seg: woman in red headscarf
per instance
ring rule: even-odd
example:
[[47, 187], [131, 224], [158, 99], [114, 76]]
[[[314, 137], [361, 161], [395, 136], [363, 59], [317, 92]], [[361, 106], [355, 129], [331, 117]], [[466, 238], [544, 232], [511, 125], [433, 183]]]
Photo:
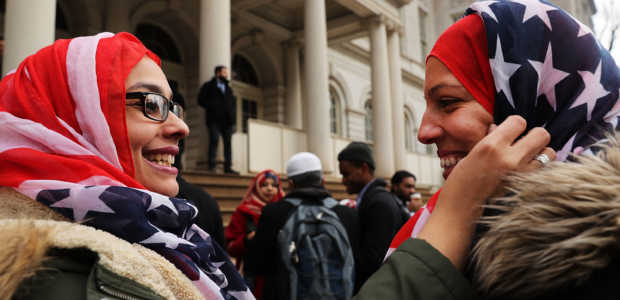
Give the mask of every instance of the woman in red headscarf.
[[[231, 218], [225, 233], [228, 253], [237, 260], [236, 265], [240, 271], [243, 265], [242, 263], [247, 251], [246, 242], [253, 239], [255, 232], [263, 207], [269, 203], [279, 201], [285, 196], [281, 184], [280, 176], [274, 171], [269, 169], [262, 171], [255, 176], [249, 186], [240, 204], [236, 209]], [[258, 299], [260, 299], [260, 290], [262, 279], [256, 278], [253, 290]]]
[[[571, 154], [592, 153], [590, 145], [604, 139], [607, 132], [618, 129], [620, 73], [609, 53], [600, 47], [589, 29], [571, 16], [545, 1], [518, 0], [512, 1], [482, 1], [473, 3], [463, 17], [441, 35], [427, 58], [424, 91], [427, 106], [420, 127], [418, 138], [421, 142], [436, 145], [446, 181], [442, 189], [433, 196], [425, 207], [416, 213], [400, 231], [391, 244], [387, 262], [360, 291], [360, 299], [398, 298], [406, 299], [475, 298], [473, 289], [460, 272], [468, 262], [473, 236], [484, 202], [496, 192], [503, 193], [501, 184], [505, 175], [512, 172], [537, 170], [552, 160], [565, 161]], [[546, 241], [531, 239], [533, 247], [518, 249], [517, 245], [529, 245], [512, 234], [501, 235], [500, 216], [485, 220], [497, 232], [492, 244], [484, 234], [481, 238], [487, 252], [477, 252], [475, 264], [481, 263], [482, 270], [498, 270], [490, 280], [485, 273], [477, 273], [476, 278], [487, 278], [477, 288], [485, 297], [512, 298], [520, 299], [569, 291], [566, 295], [583, 295], [575, 283], [538, 275], [552, 271], [548, 262], [558, 262], [557, 257], [549, 258], [555, 249], [569, 248], [566, 253], [583, 253], [580, 246], [550, 238]], [[585, 259], [572, 267], [580, 270], [569, 276], [594, 273], [603, 260], [589, 261]], [[523, 215], [536, 210], [535, 204], [527, 205], [528, 212], [494, 201], [502, 211], [514, 210]], [[542, 226], [520, 231], [528, 238], [541, 233]], [[564, 277], [561, 270], [571, 270], [570, 264], [552, 270], [558, 279]], [[583, 239], [584, 249], [596, 248], [591, 239]], [[543, 218], [530, 218], [530, 225], [544, 220], [554, 222], [551, 217]], [[509, 259], [489, 248], [514, 253]], [[517, 183], [509, 186], [514, 193], [523, 191]], [[582, 257], [596, 257], [586, 250]], [[557, 228], [551, 228], [547, 233], [562, 232]], [[547, 189], [544, 182], [538, 182], [541, 190]], [[567, 192], [557, 196], [567, 198], [572, 194]], [[539, 250], [528, 253], [535, 245]], [[527, 275], [528, 280], [516, 278]], [[550, 182], [559, 179], [549, 176]], [[505, 248], [492, 248], [500, 244]], [[514, 200], [505, 203], [522, 203]]]
[[255, 299], [223, 249], [205, 232], [192, 223], [198, 210], [185, 199], [173, 198], [178, 192], [176, 177], [178, 170], [172, 166], [179, 140], [189, 133], [181, 108], [171, 100], [172, 93], [161, 67], [159, 58], [130, 33], [102, 33], [95, 35], [57, 41], [25, 59], [14, 72], [6, 75], [0, 83], [0, 239], [3, 248], [0, 254], [0, 299], [78, 299], [95, 298], [152, 299]]

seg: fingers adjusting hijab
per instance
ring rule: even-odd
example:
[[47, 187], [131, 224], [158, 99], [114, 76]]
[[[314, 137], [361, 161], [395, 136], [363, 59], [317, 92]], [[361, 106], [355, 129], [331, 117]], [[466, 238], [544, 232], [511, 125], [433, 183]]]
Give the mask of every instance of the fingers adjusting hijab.
[[97, 35], [58, 41], [25, 59], [14, 72], [4, 77], [0, 84], [0, 186], [7, 186], [47, 206], [71, 220], [106, 231], [130, 243], [138, 243], [162, 255], [184, 273], [207, 299], [254, 299], [244, 282], [221, 247], [212, 241], [211, 237], [192, 222], [198, 211], [185, 200], [173, 198], [147, 190], [134, 179], [135, 173], [125, 115], [125, 80], [137, 63], [146, 56], [159, 65], [160, 60], [130, 33], [102, 33]]
[[[605, 138], [606, 131], [618, 129], [620, 76], [617, 65], [608, 52], [599, 45], [589, 28], [557, 7], [544, 0], [492, 1], [473, 2], [463, 17], [441, 35], [429, 55], [441, 61], [459, 81], [493, 117], [495, 124], [501, 124], [509, 115], [520, 114], [527, 122], [527, 130], [537, 127], [543, 127], [552, 135], [549, 144], [542, 154], [551, 155], [557, 150], [557, 160], [564, 161], [573, 153], [587, 152], [590, 145]], [[430, 215], [438, 198], [436, 193], [402, 228], [392, 242], [388, 255], [407, 239], [416, 236]], [[533, 161], [538, 166], [540, 161]]]
[[618, 103], [620, 76], [616, 63], [608, 52], [597, 42], [590, 29], [576, 19], [547, 1], [529, 0], [514, 1], [485, 1], [473, 3], [467, 11], [465, 18], [479, 17], [483, 19], [490, 65], [494, 80], [495, 90], [493, 113], [497, 125], [511, 114], [519, 114], [527, 120], [529, 129], [538, 126], [544, 127], [551, 135], [550, 147], [558, 152], [557, 160], [565, 160], [571, 152], [579, 153], [595, 142], [604, 138], [606, 130], [617, 130], [620, 111]]

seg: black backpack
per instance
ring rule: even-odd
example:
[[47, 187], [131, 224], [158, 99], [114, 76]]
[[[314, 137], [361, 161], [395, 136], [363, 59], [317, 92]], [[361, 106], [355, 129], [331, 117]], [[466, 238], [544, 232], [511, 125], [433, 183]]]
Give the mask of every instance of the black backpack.
[[289, 275], [289, 291], [291, 300], [312, 299], [342, 299], [349, 300], [352, 296], [354, 285], [354, 259], [347, 233], [338, 216], [332, 209], [339, 203], [333, 198], [325, 198], [320, 205], [304, 203], [301, 199], [285, 198], [285, 200], [294, 206], [294, 210], [278, 234], [278, 243], [282, 261]]

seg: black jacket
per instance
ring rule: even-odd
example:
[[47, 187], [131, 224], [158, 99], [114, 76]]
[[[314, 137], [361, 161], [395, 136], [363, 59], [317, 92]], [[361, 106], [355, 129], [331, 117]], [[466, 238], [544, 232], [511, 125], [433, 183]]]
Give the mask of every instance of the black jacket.
[[400, 228], [406, 222], [408, 215], [406, 217], [399, 206], [396, 197], [386, 189], [386, 182], [380, 179], [376, 179], [366, 190], [358, 207], [358, 213], [360, 225], [360, 246], [358, 260], [356, 263], [356, 286], [361, 286], [381, 265], [388, 249], [391, 241]]
[[198, 210], [198, 215], [194, 221], [196, 225], [197, 225], [207, 232], [222, 248], [225, 248], [225, 243], [223, 223], [218, 203], [211, 195], [198, 186], [186, 182], [180, 175], [176, 177], [179, 185], [179, 192], [177, 197], [186, 199], [195, 205]]
[[[262, 299], [288, 299], [288, 274], [280, 260], [277, 239], [277, 234], [284, 226], [288, 218], [293, 211], [294, 206], [284, 200], [269, 204], [263, 208], [254, 239], [247, 242], [248, 252], [245, 271], [252, 275], [264, 275], [264, 283], [262, 295]], [[359, 235], [358, 231], [359, 227], [355, 210], [346, 206], [338, 205], [332, 209], [339, 217], [348, 235], [354, 257], [357, 257]], [[322, 187], [318, 188], [302, 188], [296, 189], [289, 193], [285, 198], [298, 198], [304, 201], [317, 203], [331, 195]]]
[[207, 125], [211, 124], [215, 124], [221, 127], [228, 127], [236, 125], [236, 101], [231, 88], [229, 86], [227, 81], [224, 82], [225, 87], [225, 93], [223, 93], [217, 84], [217, 80], [214, 76], [210, 81], [204, 83], [200, 90], [198, 98], [198, 102], [206, 111], [206, 121]]

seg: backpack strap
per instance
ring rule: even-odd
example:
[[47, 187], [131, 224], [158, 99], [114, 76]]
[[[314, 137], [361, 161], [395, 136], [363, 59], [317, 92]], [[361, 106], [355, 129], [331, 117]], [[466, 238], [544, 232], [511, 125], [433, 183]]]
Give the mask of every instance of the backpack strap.
[[297, 207], [302, 203], [302, 199], [296, 198], [286, 198], [283, 200], [291, 204], [295, 207]]
[[[339, 204], [339, 202], [333, 198], [331, 197], [327, 197], [322, 200], [323, 205], [328, 208], [331, 209]], [[286, 198], [283, 200], [291, 204], [295, 207], [297, 207], [301, 205], [302, 201], [302, 199], [296, 198]]]
[[330, 209], [331, 209], [338, 205], [339, 204], [338, 201], [331, 197], [328, 197], [323, 199], [323, 205]]

